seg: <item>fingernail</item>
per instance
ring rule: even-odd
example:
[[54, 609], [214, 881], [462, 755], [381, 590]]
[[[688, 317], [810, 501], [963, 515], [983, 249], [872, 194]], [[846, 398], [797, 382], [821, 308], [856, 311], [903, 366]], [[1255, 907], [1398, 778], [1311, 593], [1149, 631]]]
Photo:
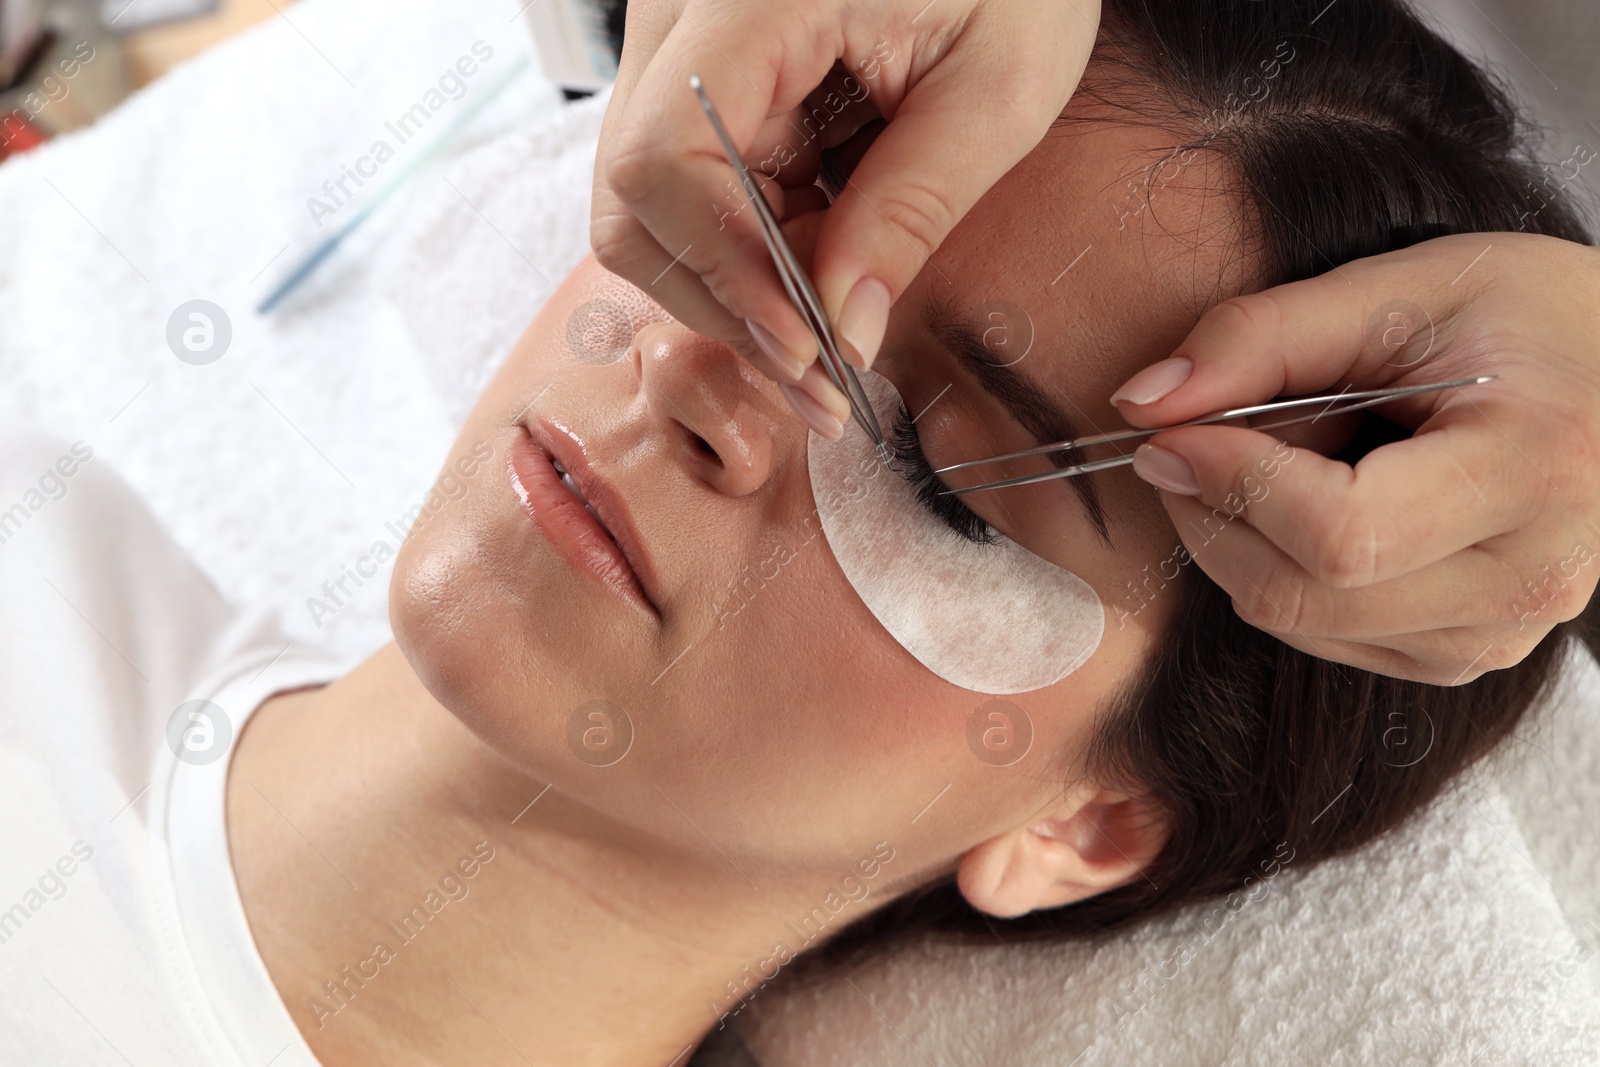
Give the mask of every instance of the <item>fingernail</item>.
[[867, 277], [857, 281], [847, 297], [839, 315], [837, 326], [840, 337], [854, 349], [860, 360], [857, 365], [863, 369], [871, 368], [886, 331], [891, 300], [889, 290], [885, 284], [874, 278]]
[[1172, 357], [1146, 367], [1129, 379], [1111, 395], [1110, 401], [1114, 406], [1121, 401], [1141, 405], [1153, 403], [1165, 397], [1185, 382], [1192, 375], [1193, 363], [1186, 357]]
[[843, 423], [813, 398], [797, 386], [788, 384], [779, 384], [779, 390], [796, 414], [813, 430], [832, 441], [838, 441], [843, 436]]
[[1160, 489], [1187, 496], [1199, 496], [1201, 489], [1193, 469], [1186, 459], [1176, 453], [1152, 444], [1145, 443], [1136, 449], [1132, 465], [1134, 472], [1144, 480]]
[[843, 392], [834, 385], [822, 363], [818, 361], [809, 366], [796, 387], [809, 396], [842, 423], [851, 417], [851, 410], [849, 401]]
[[799, 380], [805, 371], [806, 365], [799, 357], [789, 351], [772, 332], [754, 320], [748, 318], [744, 320], [751, 337], [779, 370], [785, 372], [792, 380]]

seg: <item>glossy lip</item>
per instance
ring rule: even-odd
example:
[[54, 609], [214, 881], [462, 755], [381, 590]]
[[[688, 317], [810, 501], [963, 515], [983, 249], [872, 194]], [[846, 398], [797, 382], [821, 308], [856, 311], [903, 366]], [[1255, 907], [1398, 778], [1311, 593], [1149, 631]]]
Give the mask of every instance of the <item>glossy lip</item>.
[[[659, 588], [657, 576], [624, 497], [589, 464], [582, 441], [572, 431], [555, 420], [543, 416], [532, 425], [522, 424], [511, 449], [510, 472], [524, 509], [569, 562], [659, 617], [655, 590]], [[562, 481], [552, 462], [561, 464], [598, 517], [598, 521]]]

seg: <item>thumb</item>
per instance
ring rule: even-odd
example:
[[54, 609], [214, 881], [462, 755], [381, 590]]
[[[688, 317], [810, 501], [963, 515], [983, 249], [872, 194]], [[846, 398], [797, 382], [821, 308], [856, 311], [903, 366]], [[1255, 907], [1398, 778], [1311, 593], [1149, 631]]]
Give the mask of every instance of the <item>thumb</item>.
[[871, 366], [886, 330], [889, 310], [962, 217], [1009, 170], [1040, 142], [1075, 90], [1093, 46], [1097, 6], [1050, 3], [1030, 9], [1024, 26], [987, 4], [972, 14], [954, 44], [908, 91], [827, 212], [817, 241], [815, 285], [847, 359], [859, 367]]

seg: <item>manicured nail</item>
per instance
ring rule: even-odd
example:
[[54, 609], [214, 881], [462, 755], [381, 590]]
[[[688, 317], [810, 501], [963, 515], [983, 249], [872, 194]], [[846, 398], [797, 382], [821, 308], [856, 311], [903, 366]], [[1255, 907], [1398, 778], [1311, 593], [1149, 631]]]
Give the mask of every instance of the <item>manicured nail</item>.
[[788, 384], [779, 384], [779, 390], [794, 411], [810, 428], [831, 441], [838, 441], [843, 436], [843, 424], [813, 398], [797, 386]]
[[789, 351], [772, 332], [754, 320], [746, 318], [745, 323], [754, 341], [775, 365], [776, 369], [786, 373], [793, 380], [798, 381], [804, 373], [806, 365], [799, 357]]
[[855, 365], [863, 369], [871, 368], [886, 331], [891, 300], [889, 290], [885, 284], [874, 278], [867, 277], [857, 281], [847, 297], [840, 313], [837, 324], [839, 337], [851, 347], [859, 358]]
[[852, 416], [849, 401], [843, 392], [834, 385], [820, 359], [807, 368], [796, 388], [808, 395], [839, 421], [845, 422]]
[[1137, 448], [1131, 465], [1138, 476], [1160, 489], [1187, 496], [1197, 496], [1202, 492], [1193, 468], [1186, 459], [1176, 453], [1152, 444], [1145, 443]]
[[1165, 397], [1184, 383], [1192, 375], [1193, 363], [1186, 357], [1172, 357], [1146, 367], [1125, 382], [1109, 399], [1114, 406], [1121, 401], [1141, 405], [1153, 403]]

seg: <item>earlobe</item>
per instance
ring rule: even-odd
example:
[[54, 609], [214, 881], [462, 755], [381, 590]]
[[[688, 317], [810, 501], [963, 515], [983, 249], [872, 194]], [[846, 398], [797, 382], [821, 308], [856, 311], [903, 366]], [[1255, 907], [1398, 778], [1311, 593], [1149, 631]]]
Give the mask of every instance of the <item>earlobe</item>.
[[958, 884], [965, 898], [977, 909], [1004, 919], [1038, 909], [1056, 907], [1086, 899], [1139, 878], [1165, 845], [1170, 829], [1158, 808], [1146, 798], [1115, 790], [1072, 790], [1042, 816], [981, 843], [964, 856], [958, 869]]

